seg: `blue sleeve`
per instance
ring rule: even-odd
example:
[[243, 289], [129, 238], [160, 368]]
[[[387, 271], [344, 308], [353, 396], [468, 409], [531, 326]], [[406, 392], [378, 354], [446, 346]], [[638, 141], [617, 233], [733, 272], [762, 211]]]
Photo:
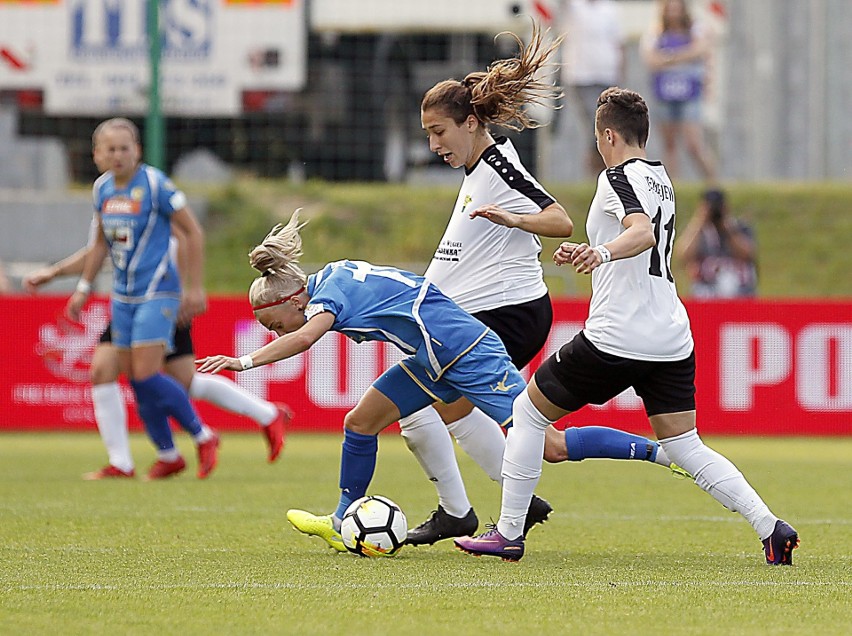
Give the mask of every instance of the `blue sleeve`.
[[158, 191], [158, 211], [165, 216], [171, 217], [174, 212], [183, 208], [187, 205], [186, 197], [182, 191], [177, 188], [173, 181], [164, 174], [158, 173], [159, 184]]
[[344, 280], [337, 280], [341, 277], [333, 275], [324, 280], [315, 288], [314, 293], [309, 302], [306, 308], [306, 315], [308, 319], [319, 313], [326, 312], [333, 314], [336, 318], [335, 325], [340, 322], [346, 319], [349, 313], [350, 304], [347, 300], [347, 296], [344, 289], [339, 285]]

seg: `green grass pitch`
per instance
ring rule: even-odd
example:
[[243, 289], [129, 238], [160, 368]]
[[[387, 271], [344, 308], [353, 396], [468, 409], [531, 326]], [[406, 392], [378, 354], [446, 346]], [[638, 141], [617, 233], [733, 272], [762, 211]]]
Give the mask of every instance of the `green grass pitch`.
[[[268, 466], [260, 435], [224, 435], [218, 471], [206, 482], [194, 478], [194, 456], [186, 475], [155, 484], [136, 480], [83, 482], [80, 474], [103, 465], [104, 453], [95, 434], [6, 434], [0, 437], [0, 633], [7, 634], [599, 634], [852, 634], [852, 439], [708, 439], [739, 466], [775, 512], [796, 526], [803, 541], [791, 568], [764, 566], [760, 543], [744, 519], [726, 511], [691, 483], [673, 478], [661, 467], [639, 462], [590, 461], [546, 467], [537, 492], [555, 505], [550, 522], [530, 532], [525, 559], [516, 564], [464, 555], [446, 541], [431, 547], [405, 548], [396, 558], [375, 560], [334, 553], [318, 539], [306, 537], [287, 527], [285, 511], [293, 506], [325, 514], [335, 506], [341, 435], [292, 435], [279, 463]], [[386, 495], [402, 506], [411, 525], [421, 522], [435, 505], [435, 491], [397, 435], [383, 435], [372, 493]], [[459, 459], [482, 526], [499, 513], [499, 490], [464, 455]], [[141, 473], [153, 459], [153, 451], [138, 434], [131, 440]], [[180, 444], [190, 457], [191, 445], [181, 436]]]

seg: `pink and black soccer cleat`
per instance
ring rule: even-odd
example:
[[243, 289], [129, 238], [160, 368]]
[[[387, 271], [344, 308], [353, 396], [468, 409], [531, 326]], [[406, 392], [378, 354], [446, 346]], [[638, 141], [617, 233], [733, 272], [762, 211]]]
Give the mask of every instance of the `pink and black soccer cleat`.
[[763, 545], [767, 565], [792, 565], [792, 551], [799, 546], [799, 538], [796, 530], [784, 521], [780, 519], [776, 521], [775, 527], [772, 533], [768, 538], [763, 540]]
[[524, 555], [524, 540], [522, 536], [514, 540], [507, 539], [501, 535], [494, 525], [488, 532], [472, 537], [462, 537], [454, 540], [455, 546], [463, 552], [476, 556], [496, 556], [507, 562], [518, 562]]

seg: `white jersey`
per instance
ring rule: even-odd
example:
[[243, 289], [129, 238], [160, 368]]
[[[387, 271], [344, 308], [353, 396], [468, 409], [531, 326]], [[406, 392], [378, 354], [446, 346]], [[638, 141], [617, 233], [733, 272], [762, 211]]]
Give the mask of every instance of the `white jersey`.
[[626, 230], [621, 222], [627, 214], [638, 213], [647, 214], [651, 219], [657, 245], [631, 258], [617, 260], [601, 265], [592, 272], [592, 297], [584, 334], [601, 351], [624, 358], [652, 361], [675, 361], [685, 359], [692, 352], [693, 342], [687, 313], [677, 294], [670, 264], [675, 223], [675, 199], [672, 184], [662, 164], [641, 159], [631, 159], [623, 164], [607, 169], [598, 178], [597, 189], [590, 207], [586, 227], [590, 246], [600, 245], [613, 240]]
[[464, 309], [471, 313], [522, 303], [540, 298], [547, 293], [540, 262], [541, 243], [537, 235], [515, 228], [508, 228], [483, 218], [470, 219], [469, 213], [482, 205], [495, 204], [514, 214], [535, 214], [555, 202], [554, 198], [534, 179], [521, 163], [516, 150], [509, 139], [499, 137], [495, 144], [486, 149], [472, 169], [465, 169], [465, 177], [447, 227], [427, 270], [425, 276]]

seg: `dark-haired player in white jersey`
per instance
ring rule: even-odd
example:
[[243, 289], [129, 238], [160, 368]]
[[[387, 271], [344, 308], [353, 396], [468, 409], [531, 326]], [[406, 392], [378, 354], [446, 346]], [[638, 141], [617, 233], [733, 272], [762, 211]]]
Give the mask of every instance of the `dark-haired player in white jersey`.
[[543, 451], [548, 459], [561, 442], [551, 425], [563, 416], [590, 403], [599, 405], [632, 386], [642, 399], [651, 425], [670, 459], [695, 476], [695, 483], [727, 508], [740, 514], [753, 526], [764, 546], [766, 563], [792, 565], [792, 550], [798, 546], [798, 532], [774, 515], [732, 462], [703, 444], [696, 430], [693, 342], [687, 313], [678, 296], [669, 266], [675, 225], [675, 200], [672, 184], [662, 163], [647, 160], [645, 150], [649, 127], [648, 108], [639, 93], [612, 87], [603, 92], [598, 101], [595, 132], [598, 147], [607, 169], [600, 175], [587, 220], [588, 244], [563, 243], [554, 254], [556, 264], [572, 264], [578, 273], [592, 274], [592, 297], [585, 329], [545, 362], [513, 404], [513, 428], [509, 431], [504, 458], [502, 508], [497, 527], [481, 535], [456, 539], [456, 546], [470, 554], [498, 556], [509, 561], [518, 561], [524, 554], [523, 526], [532, 493], [540, 477]]
[[[462, 81], [444, 80], [427, 91], [421, 103], [421, 123], [428, 136], [430, 148], [453, 168], [463, 168], [465, 175], [450, 219], [425, 277], [499, 336], [516, 366], [523, 369], [545, 345], [552, 323], [552, 307], [539, 259], [541, 244], [538, 236], [569, 237], [574, 227], [565, 210], [537, 181], [523, 165], [511, 141], [491, 134], [489, 124], [520, 130], [536, 127], [524, 107], [555, 91], [553, 85], [536, 80], [558, 42], [546, 46], [537, 28], [527, 47], [517, 40], [520, 51], [518, 58], [493, 62], [486, 72], [469, 73]], [[503, 432], [493, 420], [464, 400], [453, 404], [430, 406], [401, 420], [402, 435], [438, 491], [439, 504], [429, 519], [409, 531], [407, 543], [417, 545], [472, 533], [479, 523], [464, 488], [447, 428], [464, 450], [499, 484], [505, 440]], [[668, 467], [670, 462], [654, 440], [604, 427], [581, 427], [566, 430], [571, 461], [594, 457], [655, 461]], [[534, 495], [524, 531], [547, 518], [552, 507]]]

